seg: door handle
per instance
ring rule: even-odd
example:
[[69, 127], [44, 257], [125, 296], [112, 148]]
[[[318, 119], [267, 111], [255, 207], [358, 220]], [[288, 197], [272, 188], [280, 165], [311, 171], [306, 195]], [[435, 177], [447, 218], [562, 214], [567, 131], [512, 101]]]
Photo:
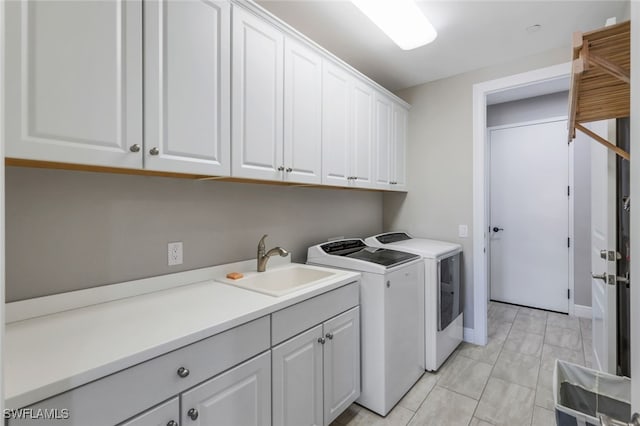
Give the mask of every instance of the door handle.
[[592, 278], [602, 280], [606, 284], [614, 286], [618, 284], [628, 284], [630, 280], [626, 277], [623, 277], [604, 273], [600, 274], [596, 274], [592, 273]]
[[622, 258], [622, 254], [616, 251], [602, 250], [600, 252], [600, 257], [605, 260], [612, 262], [623, 259]]
[[599, 418], [601, 426], [640, 426], [640, 413], [634, 413], [632, 417], [630, 422], [628, 423], [614, 419], [604, 414], [600, 414]]
[[492, 231], [493, 229], [493, 232], [505, 231], [503, 230], [505, 229], [497, 227], [493, 227]]

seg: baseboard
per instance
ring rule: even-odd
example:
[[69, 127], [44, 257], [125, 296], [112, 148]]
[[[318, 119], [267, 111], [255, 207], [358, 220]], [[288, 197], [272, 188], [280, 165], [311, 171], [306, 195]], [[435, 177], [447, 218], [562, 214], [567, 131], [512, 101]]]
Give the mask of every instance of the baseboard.
[[463, 330], [463, 340], [466, 342], [475, 344], [475, 336], [474, 329], [472, 328], [466, 328], [466, 326]]
[[582, 318], [586, 318], [591, 319], [592, 317], [592, 307], [590, 306], [578, 305], [574, 305], [574, 313], [573, 311], [574, 316]]

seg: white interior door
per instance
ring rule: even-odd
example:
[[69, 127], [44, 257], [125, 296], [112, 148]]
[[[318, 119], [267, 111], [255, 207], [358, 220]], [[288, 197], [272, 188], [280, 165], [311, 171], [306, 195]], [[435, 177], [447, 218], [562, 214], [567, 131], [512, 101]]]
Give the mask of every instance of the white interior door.
[[[591, 147], [591, 245], [592, 289], [592, 323], [593, 335], [594, 367], [606, 372], [615, 373], [616, 369], [616, 296], [615, 281], [612, 286], [607, 284], [609, 274], [615, 278], [616, 272], [616, 262], [601, 258], [601, 251], [616, 251], [616, 186], [616, 175], [615, 154], [601, 145], [585, 136], [581, 136], [575, 143], [590, 143]], [[590, 129], [608, 139], [608, 125], [605, 121], [589, 124]]]
[[555, 121], [490, 129], [490, 268], [491, 298], [494, 300], [568, 313], [569, 258], [568, 237], [568, 189], [569, 167], [566, 120]]

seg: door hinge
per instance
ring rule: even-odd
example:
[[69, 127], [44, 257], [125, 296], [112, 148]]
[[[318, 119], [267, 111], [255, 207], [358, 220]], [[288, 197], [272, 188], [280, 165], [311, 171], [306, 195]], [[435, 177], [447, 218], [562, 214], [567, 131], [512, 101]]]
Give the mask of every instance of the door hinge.
[[570, 186], [567, 186], [567, 195], [569, 196], [571, 195], [570, 190]]
[[568, 237], [567, 240], [567, 246], [568, 248], [572, 247], [570, 245], [570, 237]]
[[567, 292], [567, 298], [570, 299], [570, 289], [568, 289]]

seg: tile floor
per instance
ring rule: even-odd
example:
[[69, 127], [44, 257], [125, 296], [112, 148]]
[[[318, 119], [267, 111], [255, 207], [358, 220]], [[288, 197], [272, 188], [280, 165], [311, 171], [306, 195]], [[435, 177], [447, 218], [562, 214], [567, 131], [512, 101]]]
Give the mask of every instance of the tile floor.
[[425, 425], [444, 426], [550, 426], [555, 425], [552, 390], [552, 373], [556, 357], [591, 367], [591, 321], [533, 309], [491, 302], [488, 315], [489, 341], [484, 347], [463, 343], [434, 375], [427, 372], [384, 419], [355, 403], [330, 426], [421, 426]]

